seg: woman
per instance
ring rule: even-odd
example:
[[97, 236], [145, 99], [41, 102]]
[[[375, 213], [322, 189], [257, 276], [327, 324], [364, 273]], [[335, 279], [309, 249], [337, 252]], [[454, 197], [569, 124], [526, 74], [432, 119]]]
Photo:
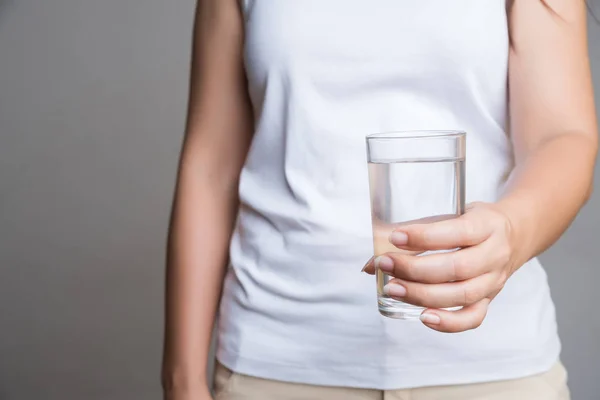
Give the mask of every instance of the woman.
[[[166, 337], [163, 380], [167, 400], [210, 399], [210, 385], [205, 379], [213, 321], [220, 301], [215, 391], [218, 399], [545, 399], [569, 399], [565, 372], [559, 361], [560, 346], [546, 276], [535, 257], [559, 238], [590, 195], [597, 144], [593, 99], [586, 45], [585, 1], [581, 0], [502, 0], [410, 1], [384, 0], [376, 2], [335, 0], [269, 1], [201, 0], [197, 11], [188, 124], [181, 160], [169, 242]], [[400, 248], [463, 248], [456, 252], [414, 258], [391, 252], [366, 265], [366, 273], [378, 268], [397, 278], [386, 290], [394, 298], [426, 307], [420, 323], [392, 320], [378, 315], [373, 276], [358, 271], [372, 252], [364, 137], [367, 133], [408, 129], [457, 129], [467, 131], [467, 213], [453, 220], [406, 226], [389, 239]], [[440, 310], [462, 305], [458, 312]]]

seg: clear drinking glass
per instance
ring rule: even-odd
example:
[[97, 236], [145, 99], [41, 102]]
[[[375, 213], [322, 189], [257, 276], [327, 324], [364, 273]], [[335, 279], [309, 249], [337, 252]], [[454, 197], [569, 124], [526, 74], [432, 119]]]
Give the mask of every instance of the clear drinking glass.
[[[401, 131], [368, 135], [366, 139], [367, 148], [374, 248], [375, 256], [390, 252], [408, 252], [395, 247], [389, 241], [389, 236], [393, 230], [410, 223], [428, 223], [461, 215], [464, 211], [465, 195], [465, 169], [466, 133], [461, 131], [435, 131]], [[418, 319], [424, 309], [387, 297], [383, 292], [383, 287], [393, 278], [377, 270], [376, 274], [379, 312], [384, 316], [401, 319]], [[423, 256], [434, 253], [430, 251], [421, 253], [414, 252], [410, 253]], [[456, 249], [440, 250], [451, 251]]]

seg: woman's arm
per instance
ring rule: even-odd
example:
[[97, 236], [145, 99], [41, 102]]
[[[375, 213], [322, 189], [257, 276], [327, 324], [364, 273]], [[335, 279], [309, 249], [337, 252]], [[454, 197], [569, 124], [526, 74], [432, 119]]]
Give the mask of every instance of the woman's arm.
[[166, 399], [198, 399], [207, 394], [206, 369], [211, 335], [228, 256], [228, 247], [238, 205], [238, 181], [251, 138], [253, 125], [242, 61], [243, 36], [242, 21], [237, 0], [199, 0], [197, 5], [187, 127], [179, 168], [168, 242], [165, 339], [162, 380]]
[[[390, 241], [400, 249], [422, 249], [429, 250], [463, 248], [456, 252], [417, 257], [399, 253], [390, 253], [374, 260], [375, 266], [397, 277], [384, 290], [392, 297], [429, 308], [421, 318], [428, 327], [445, 332], [457, 332], [478, 327], [485, 318], [489, 302], [501, 291], [507, 279], [527, 261], [554, 243], [570, 224], [591, 193], [592, 179], [597, 149], [597, 130], [587, 49], [585, 0], [514, 0], [509, 13], [511, 41], [509, 71], [511, 130], [516, 165], [501, 200], [494, 204], [479, 203], [471, 204], [464, 215], [458, 218], [430, 224], [417, 224], [401, 228], [391, 235]], [[450, 312], [439, 308], [464, 306], [460, 311]]]
[[546, 0], [546, 7], [541, 1], [517, 0], [510, 13], [512, 46], [509, 67], [511, 128], [516, 161], [516, 168], [510, 180], [508, 190], [499, 205], [512, 222], [521, 243], [520, 261], [525, 261], [540, 253], [556, 241], [572, 221], [592, 191], [593, 173], [598, 144], [595, 111], [586, 37], [586, 9], [584, 0]]

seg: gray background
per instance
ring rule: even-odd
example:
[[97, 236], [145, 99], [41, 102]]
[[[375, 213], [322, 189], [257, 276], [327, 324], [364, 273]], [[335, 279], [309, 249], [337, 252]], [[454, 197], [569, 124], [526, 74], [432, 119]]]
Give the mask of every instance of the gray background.
[[[186, 105], [189, 50], [194, 1], [130, 0], [0, 0], [0, 400], [27, 399], [159, 399], [159, 371], [162, 331], [162, 289], [165, 234]], [[600, 319], [596, 306], [600, 276], [597, 260], [600, 231], [600, 195], [596, 194], [565, 237], [542, 258], [549, 273], [564, 345], [563, 359], [570, 371], [570, 385], [575, 399], [592, 400], [600, 398]], [[600, 91], [600, 26], [590, 26], [591, 55], [596, 72], [596, 88]]]

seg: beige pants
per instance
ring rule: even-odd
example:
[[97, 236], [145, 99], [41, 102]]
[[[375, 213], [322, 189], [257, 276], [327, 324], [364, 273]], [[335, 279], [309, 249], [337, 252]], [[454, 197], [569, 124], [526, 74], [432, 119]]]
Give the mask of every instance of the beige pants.
[[545, 373], [520, 379], [477, 384], [432, 387], [402, 390], [381, 391], [377, 390], [314, 386], [261, 379], [234, 373], [218, 363], [215, 374], [215, 400], [351, 400], [534, 400], [570, 400], [567, 384], [567, 377], [566, 370], [559, 361], [551, 370]]

